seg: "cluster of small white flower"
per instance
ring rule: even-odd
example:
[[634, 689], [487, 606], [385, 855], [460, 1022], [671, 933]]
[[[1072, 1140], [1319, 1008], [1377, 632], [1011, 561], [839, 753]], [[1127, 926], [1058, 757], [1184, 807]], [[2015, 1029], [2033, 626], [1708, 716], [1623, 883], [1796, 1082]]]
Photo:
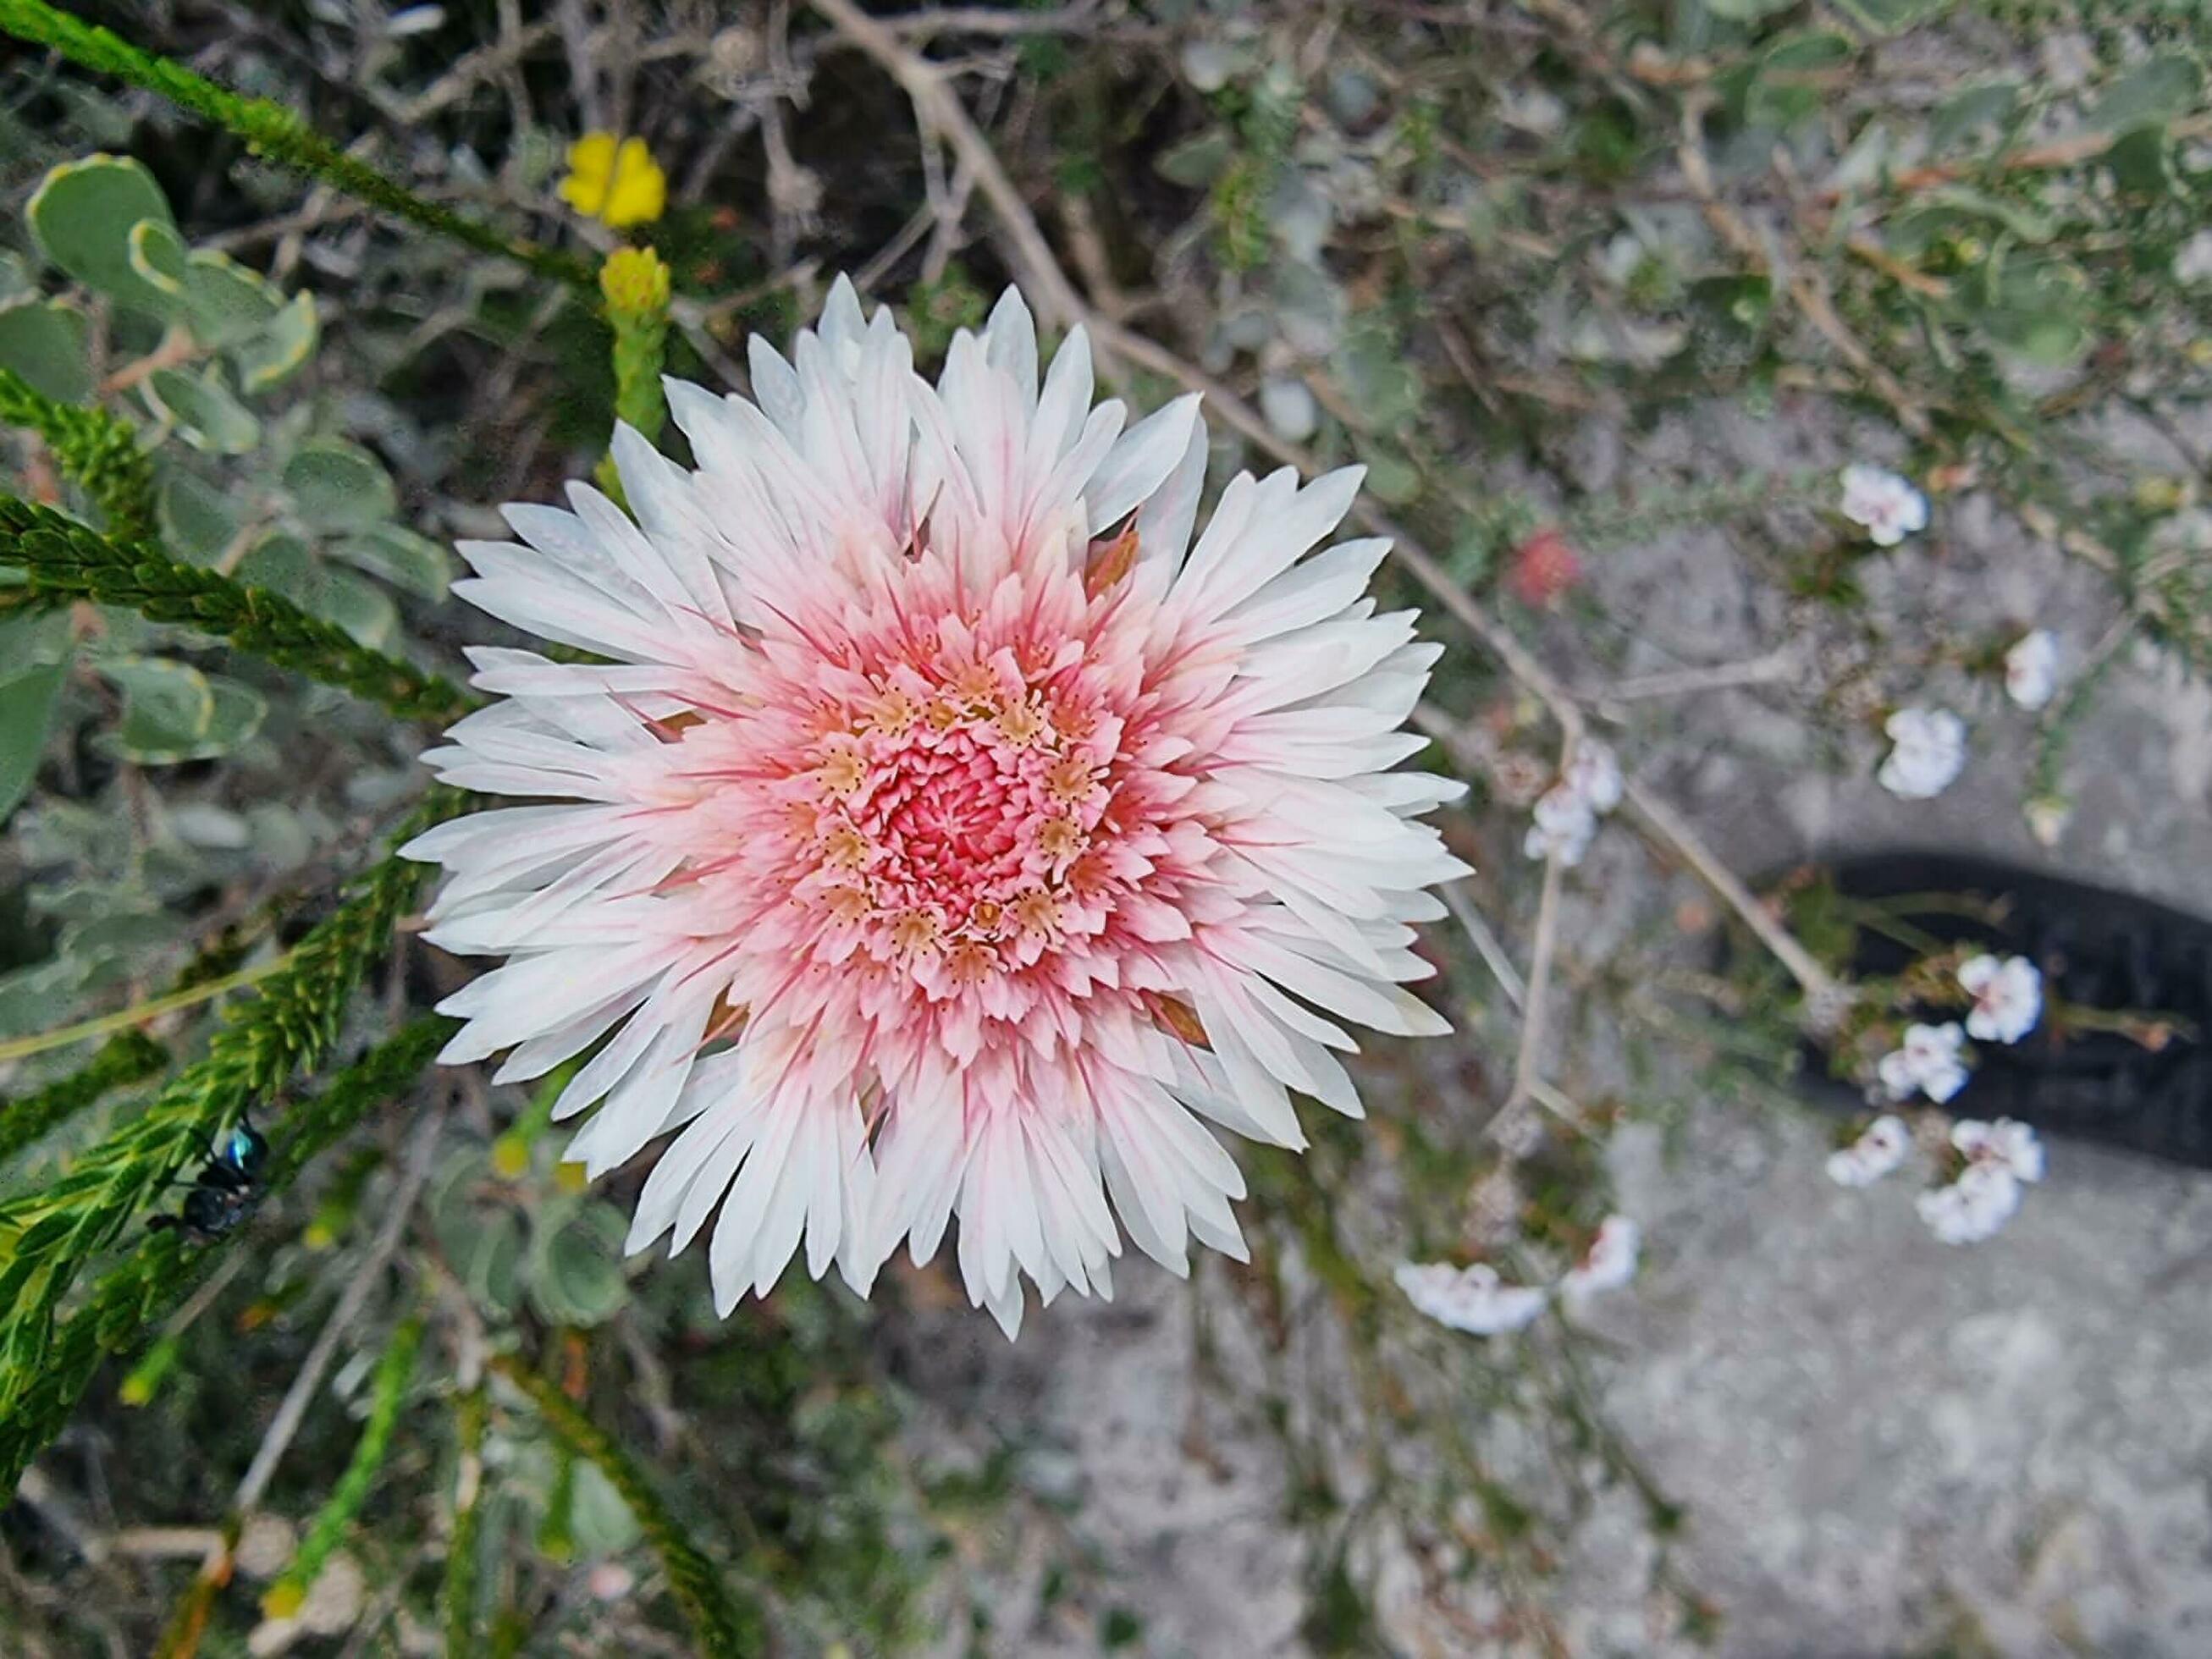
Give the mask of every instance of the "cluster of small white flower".
[[[1966, 762], [1966, 727], [1959, 714], [1942, 708], [1914, 705], [1893, 713], [1884, 727], [1893, 745], [1876, 775], [1882, 786], [1902, 799], [1923, 799], [1939, 794], [1956, 779]], [[1929, 524], [1927, 497], [1907, 478], [1881, 468], [1855, 464], [1843, 472], [1841, 510], [1844, 517], [1863, 526], [1875, 545], [1891, 548]], [[2021, 635], [2007, 651], [2002, 661], [2006, 694], [2019, 707], [2032, 711], [2045, 708], [2057, 690], [2057, 639], [2049, 629], [2038, 627]]]
[[1877, 772], [1878, 781], [1893, 794], [1906, 799], [1926, 799], [1940, 793], [1956, 779], [1966, 762], [1966, 728], [1962, 719], [1951, 710], [1916, 706], [1899, 709], [1889, 716], [1884, 729], [1894, 745]]
[[1486, 1336], [1516, 1332], [1534, 1322], [1555, 1294], [1570, 1310], [1580, 1311], [1596, 1294], [1626, 1285], [1634, 1276], [1640, 1256], [1640, 1228], [1632, 1218], [1615, 1214], [1604, 1219], [1581, 1259], [1550, 1288], [1506, 1285], [1493, 1267], [1482, 1262], [1459, 1268], [1448, 1262], [1401, 1263], [1394, 1274], [1397, 1284], [1419, 1313], [1452, 1329]]
[[1846, 466], [1842, 475], [1842, 512], [1846, 518], [1865, 528], [1869, 539], [1880, 547], [1894, 547], [1907, 535], [1925, 529], [1929, 519], [1929, 501], [1922, 491], [1903, 476], [1887, 470], [1860, 463]]
[[1622, 798], [1624, 782], [1613, 749], [1601, 741], [1585, 737], [1579, 740], [1559, 781], [1537, 799], [1533, 809], [1533, 821], [1524, 839], [1524, 854], [1532, 860], [1543, 860], [1556, 855], [1569, 868], [1578, 864], [1595, 835], [1599, 817], [1615, 808]]
[[1967, 1160], [1952, 1182], [1921, 1192], [1917, 1200], [1917, 1212], [1939, 1241], [1950, 1244], [1978, 1243], [1995, 1235], [2019, 1208], [2021, 1183], [2040, 1182], [2045, 1167], [2043, 1147], [2032, 1128], [2007, 1118], [1990, 1122], [1964, 1119], [1953, 1125], [1952, 1146]]
[[[1909, 1024], [1899, 1048], [1883, 1055], [1875, 1067], [1881, 1091], [1893, 1102], [1923, 1094], [1940, 1105], [1957, 1095], [1971, 1077], [1965, 1040], [2012, 1044], [2019, 1042], [2039, 1023], [2042, 1010], [2042, 976], [2028, 958], [1984, 953], [1961, 964], [1957, 981], [1975, 1000], [1964, 1022]], [[1919, 1194], [1917, 1211], [1937, 1238], [1947, 1243], [1976, 1243], [1993, 1236], [2019, 1207], [2021, 1183], [2039, 1182], [2044, 1171], [2044, 1152], [2032, 1128], [2008, 1118], [1992, 1123], [1962, 1119], [1953, 1125], [1950, 1143], [1966, 1161], [1954, 1179]], [[1869, 1124], [1855, 1141], [1831, 1155], [1826, 1168], [1832, 1181], [1846, 1187], [1867, 1187], [1901, 1166], [1911, 1146], [1911, 1134], [1901, 1118], [1885, 1113]]]
[[[2008, 1118], [1990, 1122], [1962, 1119], [1951, 1125], [1950, 1145], [1964, 1161], [1953, 1180], [1920, 1192], [1915, 1202], [1919, 1216], [1939, 1241], [1950, 1244], [1976, 1243], [1994, 1236], [2019, 1208], [2022, 1184], [2040, 1182], [2045, 1170], [2044, 1147], [2032, 1128]], [[1899, 1117], [1885, 1114], [1870, 1122], [1854, 1142], [1831, 1155], [1826, 1166], [1829, 1177], [1841, 1186], [1868, 1187], [1900, 1167], [1911, 1146], [1911, 1133]]]

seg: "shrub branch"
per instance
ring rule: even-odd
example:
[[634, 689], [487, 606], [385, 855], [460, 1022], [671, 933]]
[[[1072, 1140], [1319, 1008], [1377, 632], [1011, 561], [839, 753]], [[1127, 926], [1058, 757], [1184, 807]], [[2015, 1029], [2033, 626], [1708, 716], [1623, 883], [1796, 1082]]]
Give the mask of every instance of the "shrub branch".
[[405, 719], [447, 722], [469, 708], [467, 693], [444, 678], [361, 645], [342, 629], [268, 591], [243, 585], [213, 570], [178, 562], [143, 541], [125, 541], [106, 536], [54, 510], [0, 493], [0, 562], [22, 567], [32, 597], [88, 600], [134, 609], [151, 620], [198, 628], [283, 667], [343, 688]]

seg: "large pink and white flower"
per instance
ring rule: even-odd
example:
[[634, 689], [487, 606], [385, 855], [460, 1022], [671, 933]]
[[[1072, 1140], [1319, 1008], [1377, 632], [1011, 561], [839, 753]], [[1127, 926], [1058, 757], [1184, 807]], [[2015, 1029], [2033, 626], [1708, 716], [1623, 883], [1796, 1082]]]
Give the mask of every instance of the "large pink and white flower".
[[1425, 888], [1466, 872], [1418, 815], [1460, 793], [1455, 782], [1391, 769], [1423, 745], [1401, 731], [1439, 651], [1364, 592], [1387, 544], [1358, 538], [1315, 551], [1351, 507], [1360, 472], [1234, 478], [1193, 544], [1208, 446], [1194, 398], [1127, 427], [1118, 401], [1093, 405], [1090, 350], [1076, 330], [1040, 378], [1031, 316], [1010, 291], [980, 335], [961, 334], [934, 388], [913, 374], [908, 341], [842, 281], [789, 361], [753, 343], [754, 403], [671, 381], [670, 403], [698, 466], [687, 472], [624, 428], [613, 449], [635, 523], [592, 489], [571, 486], [571, 508], [507, 508], [520, 544], [464, 544], [476, 576], [454, 590], [497, 617], [593, 659], [476, 649], [477, 684], [501, 700], [460, 721], [428, 759], [451, 784], [531, 800], [441, 825], [408, 849], [447, 867], [428, 937], [450, 951], [507, 958], [441, 1005], [466, 1021], [444, 1056], [456, 1064], [509, 1051], [498, 1076], [523, 1080], [587, 1054], [555, 1112], [599, 1110], [568, 1152], [599, 1175], [674, 1130], [643, 1188], [629, 1247], [704, 1231], [718, 1309], [772, 1286], [796, 1250], [862, 1291], [901, 1241], [926, 1261], [955, 1216], [968, 1295], [1014, 1331], [1028, 1275], [1041, 1291], [1108, 1293], [1123, 1236], [1179, 1273], [1192, 1239], [1239, 1256], [1240, 1172], [1210, 1127], [1302, 1147], [1294, 1092], [1358, 1116], [1347, 1023], [1407, 1036], [1448, 1029], [1404, 984], [1425, 975], [1410, 924], [1443, 914]]

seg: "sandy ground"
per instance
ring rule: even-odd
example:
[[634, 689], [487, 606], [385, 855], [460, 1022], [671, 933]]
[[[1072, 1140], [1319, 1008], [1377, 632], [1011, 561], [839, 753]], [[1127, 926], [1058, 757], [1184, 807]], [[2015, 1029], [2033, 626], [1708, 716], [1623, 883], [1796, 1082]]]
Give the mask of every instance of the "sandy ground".
[[[1913, 1217], [1909, 1182], [1846, 1193], [1822, 1176], [1826, 1126], [1779, 1098], [1771, 1107], [1712, 1103], [1668, 1156], [1650, 1128], [1624, 1131], [1612, 1152], [1622, 1206], [1646, 1225], [1645, 1271], [1597, 1320], [1611, 1349], [1599, 1366], [1609, 1411], [1664, 1489], [1690, 1510], [1683, 1568], [1724, 1614], [1719, 1651], [1730, 1656], [2017, 1655], [2200, 1656], [2212, 1646], [2212, 1179], [2066, 1144], [2053, 1147], [2050, 1178], [1999, 1240], [1976, 1249], [1943, 1247]], [[1024, 1478], [1077, 1504], [1069, 1524], [1093, 1559], [1091, 1601], [1140, 1612], [1145, 1653], [1218, 1656], [1298, 1653], [1307, 1552], [1284, 1517], [1287, 1476], [1277, 1443], [1212, 1414], [1194, 1453], [1191, 1317], [1184, 1289], [1139, 1267], [1114, 1309], [1064, 1304], [1034, 1321], [1017, 1347], [961, 1342], [922, 1387], [947, 1424], [942, 1452], [981, 1419], [1032, 1449]], [[2123, 659], [2075, 749], [2068, 778], [2080, 810], [2055, 850], [2030, 841], [2017, 806], [2028, 752], [2026, 717], [1938, 675], [1929, 687], [1974, 720], [1976, 760], [1956, 787], [1934, 803], [1903, 804], [1873, 786], [1870, 738], [1829, 768], [1809, 726], [1781, 703], [1734, 692], [1645, 711], [1622, 750], [1746, 872], [1832, 848], [1921, 844], [1992, 851], [2204, 909], [2212, 859], [2212, 695], [2141, 653]], [[2103, 582], [1970, 499], [1947, 507], [1933, 534], [1864, 571], [1875, 614], [1897, 619], [1898, 652], [2033, 620], [2055, 628], [2076, 664], [2114, 614]], [[1637, 625], [1610, 672], [1753, 658], [1789, 637], [1790, 611], [1724, 532], [1674, 536], [1593, 562], [1601, 604]], [[1632, 1504], [1604, 1502], [1580, 1528], [1554, 1591], [1576, 1655], [1659, 1654], [1642, 1592], [1651, 1547]], [[1638, 441], [1638, 471], [1818, 464], [1842, 452], [1794, 428], [1723, 413]], [[1577, 886], [1565, 938], [1601, 939], [1692, 893], [1610, 829]], [[1012, 1575], [989, 1650], [1031, 1654], [1095, 1651], [1090, 1626], [1034, 1613]], [[1616, 483], [1623, 452], [1599, 432], [1583, 456], [1591, 487]], [[1601, 679], [1561, 626], [1541, 638], [1552, 659]], [[1385, 1618], [1405, 1591], [1403, 1564], [1382, 1564]], [[1395, 1651], [1478, 1651], [1425, 1644], [1406, 1626], [1389, 1632]]]

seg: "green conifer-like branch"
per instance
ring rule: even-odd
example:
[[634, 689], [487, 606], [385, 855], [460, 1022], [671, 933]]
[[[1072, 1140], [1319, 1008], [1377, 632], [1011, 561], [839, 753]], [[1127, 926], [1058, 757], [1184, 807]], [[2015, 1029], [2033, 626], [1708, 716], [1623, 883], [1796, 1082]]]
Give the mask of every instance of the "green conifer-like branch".
[[0, 367], [0, 422], [38, 431], [63, 471], [101, 508], [109, 532], [123, 541], [151, 540], [155, 532], [154, 482], [150, 457], [139, 447], [137, 431], [130, 422], [104, 410], [62, 403], [44, 395], [13, 371]]
[[0, 30], [62, 54], [83, 68], [116, 76], [163, 97], [228, 130], [267, 159], [319, 180], [382, 210], [483, 252], [516, 260], [548, 277], [588, 292], [594, 280], [591, 270], [574, 257], [502, 232], [423, 198], [392, 177], [346, 153], [314, 131], [294, 112], [269, 100], [243, 96], [212, 82], [168, 58], [137, 48], [108, 30], [76, 18], [40, 0], [0, 0]]
[[[46, 1366], [55, 1315], [82, 1267], [96, 1252], [112, 1245], [172, 1177], [197, 1165], [215, 1135], [250, 1108], [269, 1103], [293, 1076], [316, 1067], [335, 1042], [356, 988], [428, 880], [426, 867], [392, 854], [361, 878], [353, 896], [300, 941], [284, 969], [263, 981], [258, 994], [228, 1012], [204, 1058], [179, 1074], [128, 1124], [86, 1152], [58, 1181], [0, 1204], [0, 1422], [10, 1421]], [[403, 840], [459, 810], [459, 793], [439, 788], [410, 819], [398, 837]]]
[[380, 704], [403, 719], [448, 722], [470, 707], [469, 696], [449, 681], [359, 644], [343, 630], [268, 591], [242, 585], [217, 572], [175, 561], [145, 542], [127, 542], [104, 535], [56, 511], [0, 493], [0, 563], [21, 566], [33, 597], [82, 599], [132, 608], [154, 621], [186, 625], [221, 636], [235, 647]]
[[766, 1620], [752, 1602], [732, 1601], [720, 1571], [690, 1540], [638, 1468], [616, 1442], [548, 1379], [508, 1353], [493, 1358], [491, 1366], [526, 1394], [560, 1444], [596, 1465], [627, 1504], [657, 1553], [701, 1650], [711, 1659], [750, 1659], [766, 1648]]
[[478, 1560], [482, 1513], [482, 1449], [487, 1412], [485, 1395], [481, 1384], [459, 1395], [455, 1409], [458, 1449], [453, 1523], [441, 1589], [442, 1610], [448, 1659], [468, 1659], [479, 1651], [476, 1633], [479, 1577]]
[[[0, 1409], [0, 1492], [11, 1492], [29, 1462], [62, 1430], [106, 1355], [137, 1348], [153, 1327], [190, 1293], [247, 1229], [225, 1241], [200, 1245], [172, 1231], [155, 1234], [100, 1279], [83, 1307], [53, 1332], [52, 1341], [35, 1354], [36, 1370]], [[455, 1028], [451, 1020], [425, 1016], [368, 1051], [317, 1094], [298, 1101], [277, 1124], [266, 1186], [271, 1193], [284, 1189], [300, 1171], [379, 1107], [413, 1085]], [[23, 1312], [0, 1304], [11, 1327]]]
[[371, 1387], [369, 1407], [362, 1431], [346, 1469], [316, 1515], [289, 1565], [262, 1599], [264, 1610], [271, 1619], [294, 1616], [365, 1501], [387, 1454], [425, 1331], [422, 1320], [415, 1316], [402, 1322], [395, 1331], [379, 1363]]
[[0, 1162], [4, 1162], [40, 1140], [111, 1091], [155, 1075], [168, 1062], [169, 1055], [164, 1046], [140, 1030], [128, 1030], [110, 1038], [80, 1070], [15, 1100], [0, 1102]]

